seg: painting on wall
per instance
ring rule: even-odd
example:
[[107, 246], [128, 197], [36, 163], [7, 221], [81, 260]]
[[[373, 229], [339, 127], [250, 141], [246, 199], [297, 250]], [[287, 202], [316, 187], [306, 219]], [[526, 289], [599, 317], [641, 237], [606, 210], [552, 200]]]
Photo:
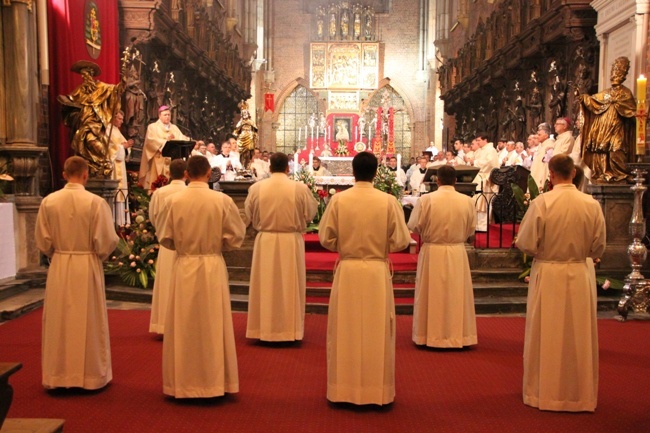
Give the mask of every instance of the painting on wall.
[[310, 87], [316, 89], [376, 89], [379, 81], [380, 53], [378, 43], [364, 43], [343, 42], [339, 43], [312, 43], [310, 49]]
[[332, 111], [355, 112], [359, 111], [359, 92], [356, 91], [352, 92], [330, 91], [328, 95], [328, 111]]
[[352, 117], [348, 116], [334, 116], [332, 124], [333, 126], [333, 131], [334, 141], [338, 142], [342, 141], [346, 142], [351, 141], [352, 133], [351, 129], [352, 127]]

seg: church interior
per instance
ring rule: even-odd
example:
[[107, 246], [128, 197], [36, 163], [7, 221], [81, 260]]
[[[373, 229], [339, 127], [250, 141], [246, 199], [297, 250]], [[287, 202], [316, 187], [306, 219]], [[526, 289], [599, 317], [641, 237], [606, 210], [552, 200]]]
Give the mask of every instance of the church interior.
[[[263, 431], [267, 432], [402, 431], [642, 431], [648, 420], [646, 401], [650, 352], [644, 341], [650, 304], [647, 216], [649, 212], [646, 86], [650, 65], [650, 3], [641, 0], [3, 0], [0, 11], [0, 432]], [[162, 335], [147, 333], [155, 279], [172, 275], [155, 268], [159, 244], [148, 211], [152, 192], [170, 182], [169, 160], [201, 153], [211, 161], [209, 185], [232, 199], [243, 218], [250, 188], [269, 174], [268, 154], [286, 153], [290, 174], [313, 190], [319, 211], [303, 235], [306, 270], [305, 340], [291, 344], [252, 342], [245, 337], [255, 230], [248, 226], [241, 248], [224, 252], [242, 392], [214, 399], [177, 402], [161, 394]], [[447, 350], [416, 347], [410, 342], [423, 237], [413, 232], [408, 248], [387, 254], [394, 296], [397, 402], [373, 408], [328, 403], [325, 398], [328, 310], [340, 257], [319, 243], [318, 222], [335, 196], [354, 187], [353, 159], [366, 151], [376, 155], [380, 165], [374, 187], [399, 198], [406, 222], [418, 201], [442, 187], [435, 182], [437, 167], [455, 166], [455, 190], [473, 199], [478, 217], [477, 232], [464, 242], [477, 316], [478, 346]], [[547, 162], [559, 154], [568, 155], [585, 177], [576, 187], [599, 203], [606, 229], [606, 246], [595, 262], [594, 306], [600, 343], [600, 402], [594, 414], [534, 411], [521, 403], [522, 356], [533, 259], [515, 246], [527, 210], [554, 185]], [[120, 242], [103, 266], [115, 381], [103, 391], [44, 390], [41, 384], [41, 329], [49, 262], [35, 237], [42, 200], [64, 188], [65, 161], [74, 154], [87, 160], [91, 175], [85, 187], [108, 203]], [[166, 113], [175, 133], [151, 151], [151, 129]], [[481, 140], [499, 156], [496, 164], [480, 162]], [[118, 151], [110, 151], [111, 138], [122, 141]]]

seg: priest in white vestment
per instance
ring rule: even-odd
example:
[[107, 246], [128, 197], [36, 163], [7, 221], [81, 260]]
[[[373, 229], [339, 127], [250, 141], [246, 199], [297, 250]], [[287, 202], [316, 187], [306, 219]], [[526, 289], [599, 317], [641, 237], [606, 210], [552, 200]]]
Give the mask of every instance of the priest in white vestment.
[[357, 404], [390, 404], [395, 398], [395, 308], [388, 253], [407, 248], [411, 239], [401, 206], [395, 197], [375, 189], [372, 184], [377, 168], [377, 160], [371, 153], [361, 152], [354, 157], [352, 164], [356, 182], [353, 187], [333, 196], [320, 222], [319, 237], [321, 243], [325, 248], [340, 253], [340, 262], [335, 271], [328, 312], [327, 349], [327, 400], [334, 402], [347, 402]]
[[109, 141], [109, 155], [113, 164], [112, 179], [119, 181], [118, 190], [113, 201], [114, 209], [114, 221], [119, 227], [131, 222], [130, 221], [128, 202], [128, 182], [126, 164], [127, 151], [133, 144], [133, 139], [127, 140], [120, 131], [124, 119], [124, 115], [123, 111], [119, 110], [112, 119], [112, 124], [108, 129], [107, 134]]
[[551, 152], [554, 149], [555, 141], [550, 137], [551, 131], [550, 125], [543, 123], [538, 126], [538, 139], [539, 145], [532, 162], [530, 175], [532, 176], [536, 183], [540, 192], [541, 192], [548, 177], [548, 165], [547, 154]]
[[255, 148], [254, 150], [252, 159], [250, 165], [250, 170], [252, 171], [254, 179], [257, 181], [268, 178], [270, 175], [270, 163], [262, 159], [262, 154], [258, 148]]
[[587, 259], [601, 257], [605, 249], [605, 223], [600, 204], [589, 195], [579, 192], [572, 183], [575, 172], [574, 163], [568, 155], [555, 155], [549, 162], [550, 177], [554, 189], [533, 200], [521, 223], [516, 244], [521, 251], [534, 257], [531, 273], [528, 293], [524, 350], [523, 400], [525, 404], [544, 410], [559, 411], [594, 411], [597, 405], [598, 373], [597, 298], [594, 266]]
[[172, 140], [190, 140], [180, 130], [177, 126], [171, 123], [171, 112], [169, 107], [164, 105], [159, 108], [159, 119], [148, 126], [143, 144], [140, 169], [139, 174], [139, 183], [148, 191], [151, 187], [151, 183], [156, 181], [160, 175], [168, 176], [168, 167], [171, 161], [162, 155], [162, 151], [167, 141]]
[[473, 234], [476, 226], [476, 214], [473, 200], [468, 196], [455, 191], [456, 171], [452, 166], [441, 166], [437, 172], [438, 191], [425, 195], [418, 200], [411, 214], [408, 226], [411, 230], [420, 234], [423, 244], [418, 257], [415, 291], [412, 338], [415, 344], [439, 348], [458, 348], [477, 344], [477, 333], [473, 289], [469, 263], [466, 248], [466, 242], [469, 236]]
[[486, 231], [489, 219], [488, 210], [488, 203], [491, 203], [493, 195], [499, 188], [490, 181], [490, 176], [493, 169], [500, 167], [499, 156], [492, 143], [487, 141], [487, 134], [483, 133], [479, 133], [476, 138], [478, 149], [474, 155], [473, 165], [480, 169], [473, 181], [476, 185], [476, 190], [483, 193], [475, 197], [475, 204], [477, 212], [477, 230]]
[[[176, 252], [160, 245], [157, 258], [156, 267], [156, 275], [154, 282], [151, 309], [149, 332], [160, 334], [164, 334], [164, 328], [170, 290], [172, 273], [173, 266], [176, 258]], [[186, 186], [185, 182], [186, 174], [186, 162], [181, 159], [174, 159], [170, 165], [170, 175], [171, 181], [169, 184], [155, 190], [152, 195], [149, 207], [149, 219], [156, 230], [160, 229], [163, 223], [161, 216], [167, 199], [174, 194], [185, 190]]]
[[557, 135], [556, 136], [553, 149], [553, 156], [559, 154], [565, 154], [570, 155], [574, 146], [574, 139], [572, 131], [570, 130], [571, 120], [567, 117], [556, 119], [554, 126], [555, 131]]
[[246, 337], [266, 341], [294, 341], [303, 339], [306, 292], [305, 248], [302, 234], [315, 215], [319, 204], [307, 186], [288, 177], [288, 158], [285, 154], [277, 152], [270, 157], [271, 177], [251, 185], [245, 204], [245, 212], [246, 218], [257, 232], [254, 247], [250, 280]]
[[160, 223], [159, 238], [162, 245], [177, 252], [177, 257], [173, 265], [163, 344], [163, 393], [178, 398], [208, 398], [239, 392], [237, 361], [229, 291], [228, 274], [222, 251], [239, 248], [244, 240], [245, 227], [234, 201], [225, 194], [209, 189], [208, 182], [212, 171], [207, 158], [193, 155], [188, 161], [187, 170], [190, 183], [185, 190], [172, 195], [166, 200]]
[[47, 196], [41, 203], [36, 222], [35, 238], [38, 249], [51, 258], [46, 285], [43, 313], [42, 340], [42, 383], [45, 388], [74, 387], [92, 390], [104, 387], [112, 378], [111, 356], [105, 294], [104, 272], [102, 263], [115, 249], [119, 240], [112, 219], [110, 207], [104, 199], [85, 190], [84, 186], [88, 178], [88, 164], [82, 157], [74, 156], [65, 161], [63, 177], [68, 181], [64, 188]]

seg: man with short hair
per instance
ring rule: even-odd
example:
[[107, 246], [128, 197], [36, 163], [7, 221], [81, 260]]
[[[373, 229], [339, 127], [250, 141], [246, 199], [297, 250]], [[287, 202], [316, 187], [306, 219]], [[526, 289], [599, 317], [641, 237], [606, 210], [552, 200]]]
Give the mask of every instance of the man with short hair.
[[397, 183], [403, 188], [405, 187], [406, 179], [406, 175], [400, 166], [398, 168], [397, 159], [395, 156], [391, 156], [388, 160], [387, 168], [394, 173]]
[[107, 136], [109, 140], [109, 154], [110, 158], [113, 162], [113, 167], [112, 178], [119, 181], [117, 193], [114, 200], [114, 221], [118, 226], [122, 226], [130, 222], [129, 208], [128, 203], [128, 182], [126, 166], [127, 151], [134, 143], [133, 139], [126, 139], [123, 135], [120, 129], [124, 120], [124, 111], [118, 110], [112, 120], [112, 124], [107, 130]]
[[508, 166], [515, 165], [515, 161], [517, 154], [515, 150], [516, 145], [514, 141], [508, 141], [506, 144], [507, 155], [501, 162], [503, 167], [504, 166]]
[[171, 161], [170, 159], [162, 156], [162, 151], [167, 141], [172, 140], [190, 140], [180, 130], [177, 126], [171, 123], [171, 112], [168, 106], [164, 105], [159, 108], [159, 119], [148, 126], [143, 144], [140, 169], [139, 174], [139, 181], [143, 188], [147, 190], [151, 189], [151, 183], [155, 182], [160, 175], [168, 176], [168, 167]]
[[413, 171], [410, 177], [409, 182], [410, 189], [412, 193], [416, 193], [423, 192], [425, 187], [423, 184], [424, 177], [426, 173], [427, 169], [427, 164], [428, 160], [426, 156], [421, 156], [417, 158], [417, 165]]
[[161, 218], [162, 223], [158, 235], [161, 245], [177, 252], [172, 271], [169, 299], [168, 314], [165, 320], [165, 336], [163, 342], [163, 393], [178, 398], [209, 398], [238, 392], [239, 388], [236, 352], [227, 271], [221, 252], [241, 247], [245, 233], [245, 225], [233, 200], [225, 194], [209, 189], [208, 184], [211, 174], [211, 168], [206, 158], [194, 155], [187, 162], [187, 175], [190, 181], [186, 189], [173, 195], [166, 199]]
[[509, 152], [507, 148], [507, 141], [509, 141], [505, 138], [500, 138], [497, 144], [496, 150], [498, 154], [498, 159], [501, 164], [503, 162], [505, 158], [507, 158]]
[[259, 148], [255, 148], [253, 151], [252, 159], [250, 164], [250, 168], [253, 174], [254, 180], [261, 180], [270, 177], [270, 163], [263, 160], [262, 155]]
[[530, 134], [527, 139], [527, 150], [526, 152], [528, 156], [524, 160], [523, 166], [530, 170], [535, 156], [539, 149], [539, 145], [538, 138], [537, 134]]
[[323, 166], [322, 166], [320, 158], [316, 157], [313, 157], [312, 164], [312, 172], [314, 176], [329, 176], [332, 174]]
[[211, 142], [206, 147], [206, 151], [205, 155], [208, 160], [209, 161], [212, 168], [217, 167], [218, 163], [217, 154], [217, 152], [215, 144]]
[[487, 141], [487, 133], [479, 133], [476, 138], [476, 142], [479, 149], [475, 152], [473, 166], [480, 168], [478, 173], [473, 181], [476, 185], [476, 191], [482, 191], [483, 195], [479, 195], [476, 200], [477, 216], [477, 230], [486, 232], [489, 218], [488, 213], [488, 205], [497, 189], [496, 185], [491, 184], [490, 177], [492, 170], [499, 167], [499, 160], [497, 152], [492, 143]]
[[294, 181], [288, 177], [288, 158], [284, 153], [276, 152], [270, 158], [270, 178], [259, 181], [250, 187], [244, 209], [247, 220], [257, 232], [254, 245], [252, 265], [251, 269], [246, 337], [266, 341], [294, 341], [303, 339], [306, 289], [306, 276], [304, 242], [302, 235], [307, 225], [314, 217], [318, 208], [318, 203], [309, 188], [303, 183]]
[[473, 200], [468, 196], [455, 191], [456, 170], [447, 164], [438, 168], [436, 180], [438, 187], [437, 191], [426, 195], [418, 200], [411, 214], [408, 225], [409, 229], [420, 234], [423, 244], [418, 257], [418, 262], [415, 289], [412, 338], [415, 344], [441, 348], [458, 348], [477, 344], [477, 335], [472, 281], [465, 243], [476, 227], [476, 213]]
[[68, 388], [75, 387], [93, 390], [101, 388], [112, 380], [111, 356], [105, 294], [103, 262], [115, 249], [119, 240], [113, 224], [110, 207], [104, 199], [85, 190], [85, 185], [88, 179], [88, 163], [82, 157], [72, 156], [65, 161], [63, 175], [67, 182], [64, 188], [49, 195], [42, 200], [37, 216], [35, 233], [36, 247], [52, 260], [48, 271], [43, 312], [42, 337], [42, 385], [48, 389], [61, 387]]
[[550, 138], [551, 130], [549, 123], [543, 123], [538, 126], [537, 136], [538, 136], [539, 147], [534, 157], [531, 167], [531, 174], [541, 192], [548, 177], [548, 160], [550, 157], [554, 147], [554, 140]]
[[553, 156], [559, 154], [571, 154], [575, 141], [571, 129], [570, 131], [571, 122], [568, 117], [557, 118], [554, 127], [555, 131], [557, 135], [556, 136], [553, 151]]
[[600, 258], [604, 252], [606, 232], [604, 219], [600, 204], [589, 195], [579, 192], [572, 183], [575, 172], [574, 163], [568, 155], [561, 154], [553, 157], [548, 164], [553, 189], [532, 201], [520, 225], [516, 245], [522, 252], [534, 257], [528, 293], [524, 355], [523, 399], [525, 404], [544, 410], [561, 411], [594, 411], [597, 404], [598, 372], [598, 345], [596, 303], [597, 299], [594, 267], [587, 264], [587, 258]]
[[355, 404], [390, 404], [395, 398], [395, 311], [390, 268], [388, 262], [388, 253], [405, 249], [411, 240], [400, 203], [391, 195], [375, 189], [372, 183], [377, 170], [377, 158], [369, 152], [361, 152], [354, 156], [352, 163], [355, 182], [353, 187], [332, 197], [319, 224], [319, 240], [325, 248], [340, 253], [340, 262], [335, 271], [328, 313], [327, 350], [327, 367], [328, 375], [327, 398], [333, 402], [349, 402]]
[[239, 159], [239, 155], [232, 152], [232, 146], [229, 139], [223, 141], [221, 148], [221, 153], [216, 158], [215, 164], [220, 169], [222, 174], [225, 175], [227, 171], [234, 171], [242, 169], [241, 163]]
[[[176, 256], [176, 252], [160, 245], [157, 260], [152, 299], [149, 332], [160, 334], [164, 334], [164, 328], [169, 295], [171, 282], [172, 270]], [[169, 184], [155, 190], [152, 195], [149, 207], [149, 219], [156, 230], [160, 229], [163, 223], [161, 215], [166, 201], [169, 197], [181, 191], [185, 190], [186, 186], [185, 182], [186, 174], [186, 162], [182, 159], [174, 159], [170, 165], [170, 173], [171, 181]]]

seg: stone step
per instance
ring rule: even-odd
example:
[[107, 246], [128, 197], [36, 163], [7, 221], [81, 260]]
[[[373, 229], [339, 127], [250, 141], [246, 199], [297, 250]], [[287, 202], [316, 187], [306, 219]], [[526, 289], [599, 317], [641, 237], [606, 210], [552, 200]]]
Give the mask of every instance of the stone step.
[[40, 274], [35, 278], [7, 278], [0, 281], [0, 301], [10, 298], [33, 288], [45, 287], [45, 274]]
[[8, 298], [0, 301], [0, 322], [14, 319], [18, 317], [42, 306], [46, 289], [28, 289]]

